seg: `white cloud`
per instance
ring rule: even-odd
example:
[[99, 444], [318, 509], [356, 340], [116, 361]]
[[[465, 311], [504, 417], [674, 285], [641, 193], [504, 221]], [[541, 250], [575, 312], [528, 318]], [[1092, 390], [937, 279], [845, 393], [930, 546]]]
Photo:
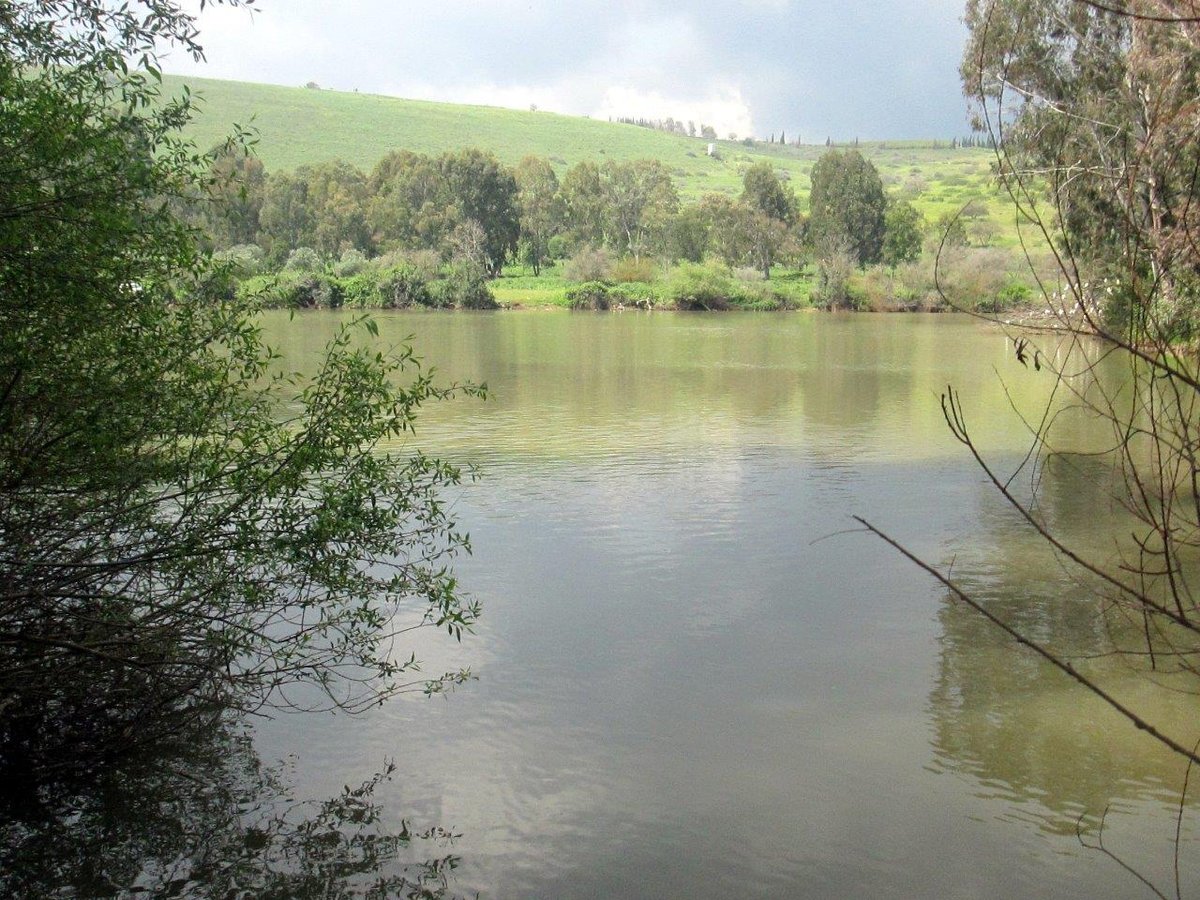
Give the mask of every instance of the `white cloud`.
[[411, 99], [451, 102], [463, 104], [492, 106], [523, 110], [535, 105], [541, 110], [577, 115], [582, 114], [580, 105], [572, 100], [569, 92], [552, 85], [529, 85], [521, 84], [501, 85], [492, 83], [448, 85], [406, 82], [402, 85], [384, 88], [380, 93]]
[[[568, 0], [556, 5], [521, 0], [443, 0], [433, 5], [393, 0], [259, 0], [257, 14], [209, 4], [198, 22], [211, 64], [200, 67], [177, 55], [164, 62], [168, 72], [297, 85], [313, 80], [326, 87], [420, 98], [525, 108], [531, 105], [568, 114], [688, 119], [711, 124], [722, 134], [786, 129], [812, 138], [944, 136], [959, 129], [964, 114], [956, 68], [964, 31], [957, 18], [961, 0], [866, 0], [840, 5], [818, 0]], [[180, 0], [196, 10], [200, 0]]]
[[[206, 60], [198, 63], [176, 49], [164, 58], [165, 69], [174, 73], [270, 82], [299, 83], [294, 72], [297, 57], [316, 59], [344, 56], [347, 48], [339, 45], [337, 32], [321, 28], [321, 21], [292, 16], [259, 12], [255, 6], [250, 9], [208, 5], [197, 18]], [[198, 5], [193, 1], [185, 7]]]

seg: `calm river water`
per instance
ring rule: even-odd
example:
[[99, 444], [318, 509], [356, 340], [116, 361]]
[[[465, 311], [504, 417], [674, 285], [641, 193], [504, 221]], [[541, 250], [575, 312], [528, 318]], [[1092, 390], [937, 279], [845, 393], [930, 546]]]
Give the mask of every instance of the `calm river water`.
[[[1096, 605], [1024, 531], [946, 429], [938, 400], [947, 383], [960, 390], [973, 431], [992, 458], [1012, 468], [1027, 446], [1008, 401], [1035, 411], [1051, 389], [1048, 375], [1019, 366], [1003, 333], [963, 317], [624, 314], [383, 314], [377, 318], [385, 343], [413, 335], [417, 352], [449, 379], [487, 381], [491, 399], [446, 402], [423, 413], [416, 442], [424, 449], [483, 470], [453, 501], [476, 552], [457, 566], [464, 587], [484, 603], [484, 621], [459, 647], [432, 636], [415, 647], [429, 670], [469, 665], [478, 678], [444, 699], [396, 701], [360, 718], [285, 716], [257, 729], [258, 750], [269, 759], [296, 753], [295, 776], [304, 794], [333, 794], [396, 759], [397, 776], [376, 795], [392, 816], [461, 832], [452, 849], [462, 860], [451, 889], [491, 897], [1126, 897], [1142, 890], [1118, 865], [1079, 845], [1077, 822], [1091, 841], [1107, 806], [1106, 845], [1167, 887], [1182, 764], [1001, 636], [881, 541], [853, 531], [852, 513], [868, 517], [1011, 617], [1086, 654], [1106, 647]], [[1042, 509], [1070, 539], [1104, 547], [1111, 514], [1088, 497], [1096, 473], [1066, 463], [1045, 471]], [[311, 360], [344, 316], [319, 313], [267, 318], [268, 336], [293, 366]], [[1194, 699], [1160, 712], [1182, 738], [1198, 738]], [[1192, 810], [1184, 826], [1184, 889], [1200, 887]], [[1064, 418], [1064, 450], [1088, 450], [1105, 437]], [[1139, 680], [1116, 672], [1110, 682], [1137, 693]]]

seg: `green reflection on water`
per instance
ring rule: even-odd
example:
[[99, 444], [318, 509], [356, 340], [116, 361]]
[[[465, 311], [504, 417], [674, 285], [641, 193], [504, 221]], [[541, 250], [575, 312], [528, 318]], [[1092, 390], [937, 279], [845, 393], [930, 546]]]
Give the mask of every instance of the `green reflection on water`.
[[[823, 450], [832, 445], [868, 458], [905, 460], [958, 457], [962, 451], [946, 431], [938, 397], [950, 382], [985, 413], [974, 423], [982, 445], [996, 451], [1023, 448], [1026, 439], [996, 413], [1008, 408], [1007, 390], [1020, 405], [1034, 409], [1050, 395], [1049, 377], [1013, 366], [1010, 342], [998, 330], [965, 317], [857, 315], [572, 314], [540, 312], [484, 314], [391, 314], [378, 319], [383, 343], [397, 345], [413, 335], [415, 349], [449, 380], [487, 381], [493, 396], [488, 404], [447, 404], [422, 412], [421, 441], [435, 449], [467, 448], [504, 457], [561, 460], [628, 453], [660, 454], [756, 444]], [[343, 313], [313, 312], [290, 318], [273, 312], [264, 318], [268, 340], [282, 351], [286, 365], [301, 367], [316, 357]]]
[[[569, 572], [547, 572], [522, 584], [521, 605], [542, 610], [577, 654], [555, 670], [552, 649], [533, 645], [560, 685], [531, 684], [521, 710], [461, 730], [507, 734], [520, 745], [520, 715], [543, 714], [556, 735], [582, 722], [602, 733], [642, 714], [613, 701], [612, 722], [600, 723], [555, 697], [591, 677], [582, 627], [611, 638], [619, 656], [632, 618], [650, 611], [662, 625], [644, 657], [630, 651], [629, 670], [653, 672], [630, 693], [672, 692], [678, 697], [649, 728], [695, 735], [689, 752], [721, 761], [706, 776], [706, 786], [745, 797], [780, 795], [779, 785], [756, 782], [751, 764], [730, 765], [736, 741], [755, 747], [796, 738], [794, 725], [773, 710], [817, 710], [823, 735], [845, 727], [847, 745], [803, 760], [805, 788], [840, 770], [839, 761], [862, 748], [863, 722], [879, 715], [878, 700], [818, 679], [833, 676], [853, 686], [855, 673], [889, 662], [888, 677], [920, 677], [926, 705], [892, 735], [927, 727], [929, 743], [918, 758], [889, 762], [890, 789], [919, 803], [928, 786], [904, 767], [957, 773], [991, 816], [1024, 820], [1049, 835], [1073, 838], [1077, 820], [1093, 832], [1104, 808], [1173, 833], [1171, 809], [1183, 780], [1183, 764], [1036, 659], [1013, 647], [985, 621], [931, 587], [928, 613], [940, 638], [932, 657], [916, 638], [899, 647], [857, 617], [869, 602], [889, 628], [902, 629], [881, 599], [846, 596], [847, 570], [892, 566], [891, 579], [910, 572], [898, 558], [879, 563], [872, 547], [809, 543], [842, 527], [847, 509], [887, 515], [927, 555], [1007, 618], [1091, 661], [1082, 664], [1188, 741], [1200, 736], [1193, 696], [1158, 694], [1127, 661], [1110, 658], [1114, 624], [1090, 586], [1073, 581], [975, 471], [947, 430], [938, 399], [948, 384], [960, 392], [978, 446], [1011, 472], [1031, 442], [1018, 414], [1036, 423], [1052, 395], [1050, 373], [1018, 365], [1003, 333], [966, 318], [921, 316], [625, 314], [506, 313], [473, 315], [399, 314], [379, 318], [382, 338], [395, 343], [414, 333], [416, 348], [447, 378], [488, 382], [492, 400], [439, 405], [425, 413], [416, 438], [425, 450], [483, 463], [491, 509], [519, 496], [522, 516], [539, 520], [504, 532], [510, 546], [476, 550], [497, 569], [532, 570], [538, 546], [555, 546]], [[1101, 475], [1084, 455], [1109, 445], [1113, 436], [1078, 409], [1059, 408], [1055, 421], [1055, 447], [1066, 454], [1038, 470], [1039, 513], [1074, 545], [1106, 554], [1124, 525], [1118, 511], [1094, 500]], [[653, 655], [691, 659], [689, 639], [739, 629], [749, 635], [717, 685], [700, 670], [662, 671]], [[314, 357], [340, 315], [316, 313], [266, 320], [269, 337], [295, 367]], [[772, 704], [740, 699], [699, 723], [686, 720], [747, 673], [771, 667]], [[866, 831], [874, 815], [857, 787], [829, 812]], [[535, 594], [546, 582], [587, 597], [572, 620], [552, 619], [561, 598]], [[528, 667], [494, 644], [491, 672]], [[765, 812], [763, 830], [797, 824], [794, 810]], [[869, 859], [878, 848], [854, 846], [860, 857], [822, 859], [832, 870]], [[1119, 384], [1123, 374], [1111, 359], [1085, 377]], [[781, 617], [770, 629], [757, 629], [752, 618], [765, 605]], [[927, 872], [940, 865], [936, 848], [910, 864]], [[692, 775], [656, 759], [665, 782]], [[585, 554], [612, 545], [617, 550], [588, 569]], [[901, 829], [912, 812], [898, 806], [889, 826]], [[705, 610], [703, 626], [687, 631], [693, 608]], [[597, 817], [614, 814], [597, 788]], [[763, 870], [787, 869], [776, 849]], [[512, 646], [529, 646], [529, 632], [507, 637]], [[721, 591], [739, 601], [722, 616]], [[563, 739], [562, 753], [593, 753]], [[771, 584], [778, 596], [764, 600], [758, 586]], [[655, 595], [641, 599], [643, 583], [655, 584]], [[730, 572], [742, 574], [736, 586], [721, 581]], [[877, 657], [842, 660], [867, 649]], [[823, 636], [846, 643], [827, 650]], [[1028, 472], [1017, 486], [1030, 492]]]
[[[995, 796], [1014, 804], [1011, 814], [1055, 834], [1096, 833], [1106, 811], [1134, 810], [1139, 803], [1178, 805], [1187, 772], [1186, 762], [1032, 652], [1019, 650], [992, 625], [948, 593], [938, 613], [941, 632], [937, 677], [929, 699], [936, 769], [957, 771], [976, 780], [981, 796]], [[1200, 740], [1194, 680], [1164, 659], [1149, 659], [1139, 617], [1130, 618], [1112, 588], [1050, 553], [1044, 541], [981, 485], [978, 500], [980, 532], [957, 544], [952, 569], [958, 586], [1033, 640], [1054, 649], [1113, 696], [1166, 733], [1190, 746]], [[1114, 572], [1137, 524], [1114, 499], [1123, 483], [1102, 458], [1067, 455], [1051, 458], [1028, 478], [1037, 484], [1036, 514], [1065, 544]], [[1187, 798], [1193, 808], [1200, 801], [1193, 790]]]

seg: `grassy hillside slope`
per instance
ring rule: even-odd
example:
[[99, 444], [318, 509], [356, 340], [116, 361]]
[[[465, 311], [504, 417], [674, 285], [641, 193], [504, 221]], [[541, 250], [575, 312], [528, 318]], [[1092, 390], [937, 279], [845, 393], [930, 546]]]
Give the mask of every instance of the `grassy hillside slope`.
[[[374, 95], [215, 80], [165, 76], [166, 91], [176, 94], [185, 82], [202, 101], [201, 113], [191, 130], [201, 147], [215, 144], [237, 124], [255, 128], [259, 134], [258, 153], [268, 171], [290, 170], [300, 165], [341, 158], [367, 171], [389, 150], [404, 149], [433, 154], [465, 147], [478, 147], [492, 151], [510, 166], [529, 153], [548, 158], [559, 172], [583, 160], [656, 158], [669, 168], [686, 200], [710, 191], [740, 192], [742, 171], [752, 163], [765, 158], [790, 179], [805, 206], [811, 168], [826, 147], [718, 142], [717, 158], [706, 156], [707, 141], [633, 126], [555, 114], [400, 99]], [[985, 201], [997, 245], [1015, 244], [1015, 229], [990, 181], [991, 152], [980, 149], [953, 149], [928, 142], [864, 143], [859, 149], [877, 165], [889, 193], [909, 197], [930, 221], [973, 200]]]

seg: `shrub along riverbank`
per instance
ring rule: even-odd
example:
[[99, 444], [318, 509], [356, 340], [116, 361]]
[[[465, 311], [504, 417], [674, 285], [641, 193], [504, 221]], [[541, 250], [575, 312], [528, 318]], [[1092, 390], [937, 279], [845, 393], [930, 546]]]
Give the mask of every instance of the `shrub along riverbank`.
[[332, 266], [304, 258], [295, 259], [278, 272], [265, 272], [252, 252], [218, 254], [224, 270], [214, 283], [215, 289], [270, 308], [445, 309], [537, 309], [608, 310], [612, 309], [784, 311], [808, 308], [900, 312], [962, 310], [992, 313], [1027, 307], [1034, 296], [1010, 253], [982, 248], [956, 248], [943, 254], [936, 267], [931, 259], [890, 268], [879, 266], [847, 272], [840, 298], [834, 303], [822, 294], [821, 275], [814, 266], [778, 267], [768, 281], [754, 269], [732, 268], [715, 261], [660, 266], [645, 260], [639, 265], [602, 267], [573, 278], [570, 263], [545, 266], [536, 276], [528, 266], [508, 266], [499, 278], [489, 279], [478, 268], [462, 262], [443, 263], [431, 253], [392, 254], [371, 260], [349, 253]]

